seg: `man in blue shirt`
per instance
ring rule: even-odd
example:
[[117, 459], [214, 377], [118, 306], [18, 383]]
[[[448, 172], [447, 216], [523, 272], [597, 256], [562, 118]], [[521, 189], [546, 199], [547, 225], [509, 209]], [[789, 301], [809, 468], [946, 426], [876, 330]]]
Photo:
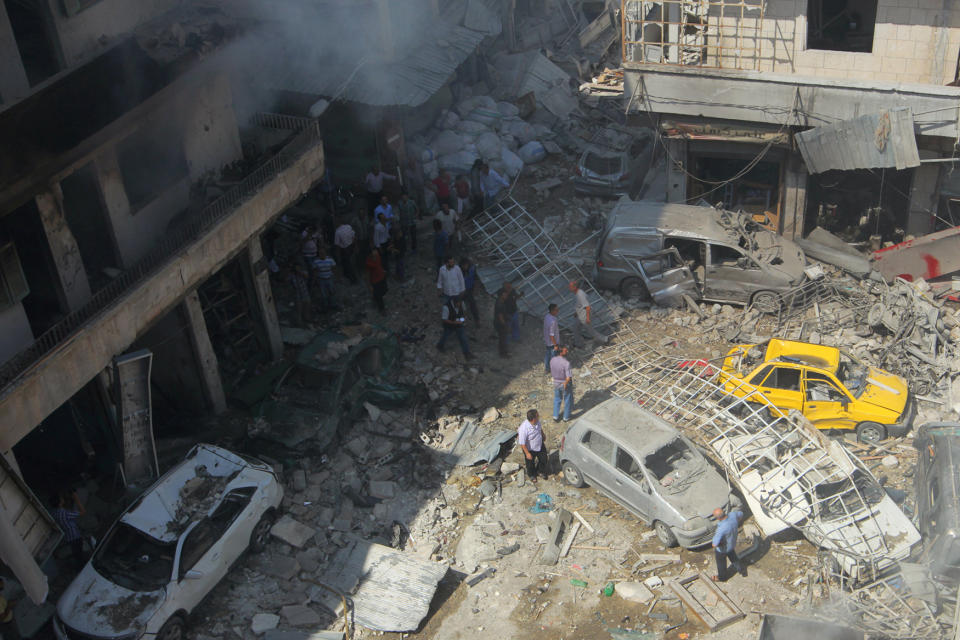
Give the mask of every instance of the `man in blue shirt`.
[[735, 510], [729, 514], [725, 514], [722, 508], [716, 508], [713, 513], [717, 521], [717, 527], [712, 542], [715, 552], [715, 557], [717, 569], [717, 574], [711, 577], [715, 581], [725, 581], [727, 577], [727, 560], [729, 559], [732, 568], [745, 577], [747, 572], [736, 553], [736, 546], [738, 527], [744, 516], [743, 511]]

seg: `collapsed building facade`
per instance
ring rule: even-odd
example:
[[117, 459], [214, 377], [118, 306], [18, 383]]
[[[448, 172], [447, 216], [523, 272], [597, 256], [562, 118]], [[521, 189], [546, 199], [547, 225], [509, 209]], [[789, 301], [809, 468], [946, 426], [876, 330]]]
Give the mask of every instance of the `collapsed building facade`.
[[707, 202], [750, 212], [787, 237], [803, 237], [818, 225], [857, 241], [879, 235], [882, 241], [899, 241], [906, 234], [919, 236], [956, 223], [951, 209], [956, 190], [951, 156], [957, 133], [959, 11], [949, 3], [921, 3], [908, 7], [892, 0], [860, 0], [845, 2], [774, 0], [643, 1], [623, 0], [621, 8], [625, 107], [632, 124], [655, 129], [666, 151], [665, 176], [646, 197], [674, 202]]

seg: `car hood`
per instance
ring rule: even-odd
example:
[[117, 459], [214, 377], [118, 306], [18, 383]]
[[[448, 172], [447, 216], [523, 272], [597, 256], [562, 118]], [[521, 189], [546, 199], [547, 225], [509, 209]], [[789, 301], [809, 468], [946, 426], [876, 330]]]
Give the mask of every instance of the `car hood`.
[[868, 376], [865, 381], [866, 385], [859, 399], [875, 406], [895, 412], [898, 416], [902, 414], [906, 406], [908, 398], [908, 386], [905, 379], [877, 368], [870, 367]]
[[710, 465], [704, 462], [704, 471], [680, 492], [670, 494], [670, 487], [660, 486], [657, 490], [663, 499], [686, 519], [696, 516], [710, 517], [717, 507], [726, 506], [729, 498], [729, 490], [723, 477]]
[[163, 602], [165, 597], [165, 589], [146, 592], [131, 591], [105, 579], [88, 562], [80, 573], [67, 588], [57, 603], [57, 616], [69, 627], [81, 633], [99, 637], [120, 636], [141, 630]]
[[[878, 503], [872, 506], [871, 512], [865, 512], [854, 518], [826, 522], [822, 525], [831, 531], [828, 538], [819, 543], [827, 549], [837, 549], [839, 545], [835, 541], [844, 540], [843, 549], [860, 557], [878, 560], [878, 568], [882, 570], [898, 561], [908, 557], [912, 548], [921, 538], [920, 533], [889, 496], [885, 495]], [[841, 565], [848, 571], [854, 560], [845, 554], [836, 554]]]

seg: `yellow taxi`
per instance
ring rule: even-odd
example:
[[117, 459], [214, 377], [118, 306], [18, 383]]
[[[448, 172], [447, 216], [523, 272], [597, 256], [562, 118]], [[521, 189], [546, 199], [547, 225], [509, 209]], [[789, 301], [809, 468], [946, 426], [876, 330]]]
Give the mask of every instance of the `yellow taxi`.
[[860, 442], [875, 442], [885, 438], [905, 435], [912, 426], [916, 410], [905, 379], [877, 368], [862, 365], [833, 347], [779, 339], [771, 339], [765, 343], [739, 345], [730, 350], [724, 359], [722, 379], [727, 392], [740, 397], [759, 391], [776, 407], [785, 411], [796, 408], [819, 429], [828, 430], [855, 431]]

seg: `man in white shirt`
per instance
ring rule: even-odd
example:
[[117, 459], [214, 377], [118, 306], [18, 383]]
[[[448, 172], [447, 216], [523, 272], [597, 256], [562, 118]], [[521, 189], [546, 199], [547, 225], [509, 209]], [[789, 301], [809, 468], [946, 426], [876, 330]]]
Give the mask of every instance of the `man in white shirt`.
[[569, 290], [575, 294], [575, 302], [577, 322], [574, 326], [574, 338], [575, 344], [578, 348], [583, 345], [583, 335], [585, 332], [590, 339], [606, 344], [608, 339], [597, 332], [592, 324], [591, 309], [586, 293], [581, 289], [576, 281], [569, 282]]
[[340, 225], [336, 229], [334, 235], [334, 244], [337, 254], [337, 260], [343, 270], [343, 274], [350, 282], [355, 284], [357, 280], [356, 274], [354, 268], [355, 267], [356, 233], [351, 225], [343, 220]]
[[463, 294], [466, 290], [464, 278], [461, 270], [452, 256], [448, 256], [444, 265], [440, 268], [438, 273], [437, 288], [440, 294], [447, 302]]
[[445, 201], [435, 216], [435, 220], [440, 221], [443, 231], [448, 234], [449, 242], [448, 252], [454, 253], [456, 241], [457, 236], [456, 232], [459, 221], [459, 217], [456, 211], [452, 210]]
[[380, 199], [380, 203], [374, 210], [374, 219], [379, 220], [382, 213], [383, 217], [384, 216], [387, 229], [389, 232], [394, 214], [393, 206], [389, 202], [387, 196], [382, 195]]
[[527, 413], [527, 418], [518, 429], [518, 443], [524, 454], [527, 476], [536, 487], [538, 474], [544, 477], [548, 476], [548, 453], [544, 444], [544, 437], [537, 409], [530, 409]]
[[510, 186], [508, 182], [498, 173], [485, 164], [481, 168], [480, 186], [483, 197], [483, 207], [485, 209], [493, 203], [501, 190]]
[[396, 176], [391, 175], [381, 171], [378, 167], [374, 167], [366, 176], [364, 181], [367, 197], [368, 210], [371, 216], [380, 201], [382, 194], [384, 180], [397, 180]]

